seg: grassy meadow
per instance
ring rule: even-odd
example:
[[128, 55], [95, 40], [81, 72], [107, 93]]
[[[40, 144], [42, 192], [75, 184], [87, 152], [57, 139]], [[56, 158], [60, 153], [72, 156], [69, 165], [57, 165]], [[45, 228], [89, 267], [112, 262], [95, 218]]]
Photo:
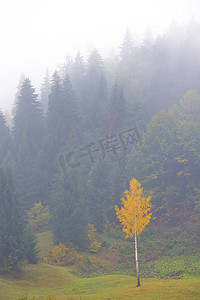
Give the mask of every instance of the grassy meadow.
[[[200, 299], [200, 279], [198, 276], [200, 268], [200, 264], [197, 256], [179, 257], [172, 258], [168, 257], [163, 257], [155, 261], [150, 260], [146, 262], [141, 260], [141, 279], [141, 287], [136, 288], [136, 278], [134, 275], [134, 257], [124, 253], [123, 247], [120, 253], [120, 242], [113, 241], [108, 247], [112, 249], [118, 248], [117, 254], [104, 249], [97, 254], [83, 253], [80, 262], [70, 267], [56, 266], [41, 262], [38, 265], [24, 264], [18, 272], [14, 274], [0, 275], [0, 300], [37, 300], [42, 299], [46, 300], [77, 299], [174, 299]], [[39, 234], [39, 248], [41, 260], [47, 255], [49, 246], [52, 240], [52, 235], [50, 231]], [[130, 260], [130, 265], [128, 269], [128, 260]], [[124, 264], [121, 263], [125, 260]]]
[[107, 275], [91, 278], [79, 278], [71, 273], [70, 269], [65, 267], [50, 266], [46, 264], [41, 263], [37, 265], [25, 265], [17, 275], [1, 276], [0, 279], [0, 300], [37, 299], [100, 299], [200, 299], [200, 281], [198, 278], [174, 279], [163, 279], [147, 278], [141, 279], [142, 286], [138, 288], [136, 286], [136, 278], [131, 276], [119, 275]]

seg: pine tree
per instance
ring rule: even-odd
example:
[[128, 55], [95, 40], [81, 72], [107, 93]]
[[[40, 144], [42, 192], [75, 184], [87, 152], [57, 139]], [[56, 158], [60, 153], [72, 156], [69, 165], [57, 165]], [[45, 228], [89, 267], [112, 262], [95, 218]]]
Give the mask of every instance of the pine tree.
[[132, 37], [129, 30], [127, 30], [123, 43], [122, 42], [120, 57], [121, 55], [121, 60], [118, 68], [117, 77], [119, 83], [123, 88], [124, 95], [127, 102], [128, 103], [132, 103], [136, 101], [138, 97], [141, 97], [141, 92], [143, 92], [143, 87], [144, 85], [143, 80], [143, 76], [142, 71], [143, 63], [139, 55], [140, 54], [138, 50], [135, 46], [133, 42]]
[[26, 78], [21, 88], [20, 94], [17, 101], [15, 109], [14, 118], [14, 125], [13, 132], [15, 147], [20, 146], [21, 139], [25, 139], [28, 147], [28, 150], [31, 156], [36, 156], [41, 146], [43, 138], [44, 128], [42, 113], [41, 109], [40, 104], [37, 100], [37, 94], [35, 94], [35, 91], [31, 84], [31, 81]]
[[24, 255], [27, 261], [32, 264], [36, 264], [38, 261], [39, 260], [38, 255], [39, 251], [37, 247], [38, 241], [37, 237], [34, 231], [28, 226], [27, 226], [24, 233], [24, 248], [23, 246]]
[[[140, 52], [143, 59], [145, 63], [144, 64], [144, 68], [152, 67], [150, 65], [152, 58], [152, 54], [154, 42], [153, 36], [150, 28], [149, 27], [145, 33], [142, 43], [141, 48], [141, 52]], [[148, 71], [148, 69], [145, 69], [144, 72], [147, 73]]]
[[70, 130], [69, 125], [69, 106], [68, 108], [69, 97], [72, 97], [72, 90], [70, 85], [69, 80], [65, 79], [64, 84], [64, 88], [61, 79], [57, 72], [55, 72], [52, 77], [51, 92], [49, 96], [49, 102], [47, 118], [47, 132], [50, 139], [55, 143], [56, 149], [55, 155], [57, 155], [61, 147], [65, 145], [66, 142], [69, 135]]
[[103, 130], [104, 124], [105, 126], [105, 118], [107, 114], [109, 100], [108, 93], [108, 86], [107, 81], [104, 75], [101, 76], [97, 89], [96, 96], [96, 103], [94, 111], [94, 124], [96, 123], [97, 128], [98, 126], [98, 131], [100, 131], [100, 134], [104, 134], [105, 136], [105, 130]]
[[15, 270], [19, 264], [25, 257], [24, 252], [24, 225], [19, 210], [19, 203], [17, 198], [16, 191], [13, 178], [10, 169], [5, 170], [1, 168], [0, 171], [0, 272], [4, 272], [8, 271]]
[[88, 84], [92, 87], [96, 86], [99, 82], [101, 78], [104, 73], [104, 65], [103, 60], [97, 49], [94, 49], [90, 55], [88, 59], [87, 70], [87, 72]]
[[115, 83], [115, 84], [113, 87], [111, 96], [110, 103], [109, 111], [113, 118], [113, 133], [118, 133], [124, 129], [124, 125], [126, 121], [126, 103], [125, 99], [123, 95], [122, 89], [119, 87], [117, 83]]
[[75, 126], [76, 128], [79, 120], [79, 117], [78, 106], [75, 99], [75, 96], [69, 76], [66, 74], [63, 81], [62, 86], [63, 94], [63, 98], [66, 108], [66, 128], [68, 133], [70, 134], [71, 131], [75, 130]]
[[85, 248], [87, 241], [87, 226], [88, 222], [87, 217], [86, 200], [84, 196], [84, 193], [80, 175], [78, 169], [70, 169], [69, 171], [59, 176], [56, 187], [55, 192], [54, 190], [51, 203], [51, 207], [53, 215], [53, 227], [54, 239], [56, 243], [62, 242], [63, 243], [71, 243], [81, 248]]
[[93, 133], [97, 134], [103, 122], [103, 118], [106, 107], [104, 107], [104, 100], [106, 103], [105, 95], [107, 98], [106, 91], [106, 83], [104, 67], [104, 62], [96, 48], [89, 56], [86, 71], [86, 78], [85, 89], [83, 94], [82, 109], [83, 115], [84, 127], [91, 132], [91, 129], [93, 129]]
[[121, 46], [121, 50], [120, 55], [122, 60], [128, 60], [133, 57], [134, 52], [133, 39], [131, 33], [129, 29], [127, 29], [126, 32], [123, 42]]
[[69, 137], [70, 130], [72, 126], [70, 124], [70, 118], [72, 117], [69, 110], [70, 102], [72, 101], [73, 93], [71, 85], [69, 80], [66, 77], [63, 83], [57, 71], [55, 71], [52, 77], [51, 82], [51, 90], [49, 96], [48, 108], [46, 122], [46, 134], [42, 149], [37, 157], [36, 164], [36, 174], [35, 180], [37, 183], [37, 199], [42, 201], [43, 204], [48, 204], [50, 196], [55, 180], [55, 175], [58, 171], [58, 155], [60, 154], [61, 150], [66, 144]]
[[84, 90], [85, 81], [86, 77], [86, 66], [83, 58], [80, 52], [78, 52], [72, 65], [71, 70], [70, 76], [72, 83], [73, 86], [76, 92], [77, 95], [78, 93], [78, 97], [81, 101], [82, 97], [82, 94]]
[[17, 91], [15, 95], [14, 104], [12, 110], [12, 115], [13, 117], [16, 113], [17, 105], [18, 101], [21, 91], [23, 84], [26, 79], [26, 76], [22, 73], [19, 79], [19, 81], [17, 87]]
[[43, 110], [43, 114], [46, 116], [48, 109], [49, 96], [51, 87], [50, 82], [50, 76], [48, 71], [47, 71], [45, 76], [44, 81], [41, 88], [40, 98], [41, 106]]
[[44, 134], [44, 126], [42, 114], [40, 104], [37, 100], [37, 96], [34, 89], [31, 84], [30, 80], [26, 79], [23, 84], [20, 93], [18, 100], [16, 104], [14, 117], [13, 138], [13, 149], [12, 153], [15, 160], [16, 166], [15, 171], [16, 179], [18, 183], [20, 191], [21, 200], [21, 204], [24, 210], [28, 209], [39, 199], [35, 199], [36, 187], [34, 184], [34, 179], [35, 173], [34, 169], [35, 163], [36, 158], [41, 148], [43, 140]]
[[105, 224], [108, 222], [108, 215], [110, 214], [110, 210], [113, 208], [112, 195], [112, 190], [111, 188], [112, 184], [111, 171], [112, 167], [108, 159], [99, 158], [95, 164], [91, 169], [87, 185], [89, 213], [90, 217], [90, 223], [94, 225], [96, 229], [97, 227], [98, 232], [102, 232]]
[[[46, 138], [44, 142], [43, 148], [39, 153], [33, 166], [33, 172], [34, 174], [33, 179], [33, 183], [35, 187], [35, 200], [33, 204], [38, 201], [41, 201], [43, 205], [47, 205], [49, 203], [50, 195], [52, 191], [54, 183], [54, 179], [56, 172], [57, 174], [58, 166], [58, 159], [56, 155], [55, 156], [56, 151], [55, 146], [53, 142]], [[30, 208], [32, 206], [29, 206], [29, 210]]]
[[1, 111], [0, 109], [0, 166], [1, 166], [6, 156], [11, 148], [11, 140], [9, 128], [7, 126], [5, 117]]

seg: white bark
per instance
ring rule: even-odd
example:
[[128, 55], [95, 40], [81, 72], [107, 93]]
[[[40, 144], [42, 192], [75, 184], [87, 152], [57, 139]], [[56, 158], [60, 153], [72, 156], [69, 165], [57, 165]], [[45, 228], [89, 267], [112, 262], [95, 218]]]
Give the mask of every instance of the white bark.
[[139, 266], [138, 258], [137, 243], [137, 239], [136, 224], [135, 227], [135, 255], [136, 265], [137, 279], [137, 286], [138, 288], [141, 284], [140, 283]]

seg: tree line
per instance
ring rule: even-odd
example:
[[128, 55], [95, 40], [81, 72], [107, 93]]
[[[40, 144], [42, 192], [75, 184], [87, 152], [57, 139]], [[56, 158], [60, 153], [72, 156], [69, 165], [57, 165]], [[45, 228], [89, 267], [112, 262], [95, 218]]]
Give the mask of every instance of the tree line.
[[[173, 23], [163, 35], [153, 38], [150, 32], [147, 32], [141, 44], [137, 45], [128, 29], [118, 53], [103, 59], [98, 50], [94, 49], [86, 59], [78, 52], [75, 58], [70, 58], [51, 75], [47, 72], [42, 85], [40, 95], [36, 94], [30, 80], [26, 78], [20, 83], [13, 107], [11, 126], [9, 128], [4, 114], [0, 111], [0, 148], [1, 182], [2, 189], [0, 199], [2, 218], [1, 224], [7, 224], [10, 216], [19, 221], [26, 224], [27, 213], [35, 204], [40, 202], [45, 206], [49, 206], [52, 217], [52, 225], [55, 243], [69, 242], [81, 248], [87, 247], [87, 224], [93, 224], [99, 233], [103, 232], [105, 224], [117, 223], [114, 206], [120, 204], [120, 199], [131, 178], [136, 177], [151, 195], [155, 222], [181, 226], [187, 231], [191, 232], [194, 239], [198, 242], [200, 185], [199, 181], [200, 169], [199, 121], [200, 105], [199, 85], [200, 55], [199, 23], [191, 19], [185, 28]], [[142, 146], [134, 132], [129, 132], [129, 144], [125, 150], [120, 145], [119, 134], [126, 134], [133, 128], [137, 128], [142, 142]], [[63, 156], [66, 169], [64, 173], [58, 158]], [[16, 210], [12, 210], [15, 204], [19, 209], [20, 218]], [[16, 188], [12, 190], [14, 176], [16, 183]], [[3, 237], [7, 229], [0, 228]], [[77, 150], [85, 149], [78, 157]], [[22, 230], [16, 227], [15, 235]], [[16, 192], [16, 205], [13, 198]]]

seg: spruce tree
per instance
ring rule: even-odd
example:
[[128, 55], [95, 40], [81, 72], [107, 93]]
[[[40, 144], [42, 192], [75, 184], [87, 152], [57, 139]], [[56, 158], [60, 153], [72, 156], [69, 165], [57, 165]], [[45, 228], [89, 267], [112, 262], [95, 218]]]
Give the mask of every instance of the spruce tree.
[[86, 247], [87, 241], [87, 223], [88, 225], [87, 215], [86, 200], [84, 196], [83, 186], [81, 177], [78, 169], [71, 169], [58, 177], [56, 188], [53, 194], [51, 203], [51, 207], [53, 214], [53, 227], [54, 239], [56, 243], [62, 242], [63, 243], [71, 243], [81, 248]]
[[43, 110], [43, 114], [46, 116], [48, 109], [48, 104], [50, 91], [51, 87], [50, 80], [49, 72], [47, 70], [41, 89], [40, 98], [41, 106]]
[[90, 55], [88, 59], [87, 70], [87, 75], [88, 83], [91, 87], [95, 87], [94, 85], [98, 84], [101, 78], [104, 73], [104, 65], [103, 60], [97, 49], [94, 49]]
[[124, 60], [128, 60], [133, 57], [134, 52], [133, 39], [131, 33], [129, 29], [128, 30], [127, 28], [126, 33], [124, 37], [123, 42], [121, 46], [120, 56], [121, 56], [122, 61]]
[[22, 218], [19, 211], [19, 203], [17, 198], [15, 186], [14, 182], [13, 177], [9, 169], [5, 170], [0, 167], [0, 272], [4, 272], [8, 271], [15, 270], [19, 264], [25, 257], [24, 252], [24, 226]]
[[11, 140], [9, 128], [7, 127], [6, 120], [4, 114], [3, 114], [0, 109], [0, 166], [1, 166], [3, 162], [11, 147]]
[[14, 111], [14, 122], [13, 133], [16, 151], [20, 148], [21, 141], [24, 139], [28, 147], [28, 151], [31, 156], [35, 157], [40, 149], [42, 144], [44, 129], [44, 125], [43, 121], [41, 108], [40, 104], [37, 100], [37, 94], [35, 94], [35, 90], [32, 86], [31, 81], [27, 78], [22, 85]]
[[77, 95], [78, 93], [78, 99], [82, 100], [82, 95], [84, 88], [86, 76], [86, 68], [85, 64], [84, 59], [80, 53], [81, 52], [78, 52], [72, 65], [71, 70], [70, 76], [72, 83], [73, 86], [76, 92]]
[[104, 98], [106, 89], [106, 84], [104, 68], [104, 62], [96, 48], [89, 56], [86, 71], [86, 78], [85, 89], [83, 94], [82, 111], [83, 113], [84, 127], [89, 131], [93, 130], [93, 133], [98, 133], [100, 125], [102, 127], [104, 109], [103, 105], [104, 101], [107, 102]]
[[24, 255], [28, 262], [32, 264], [36, 264], [37, 263], [39, 258], [38, 257], [39, 249], [38, 251], [37, 244], [38, 242], [36, 234], [29, 226], [27, 226], [24, 233], [24, 245], [23, 252], [24, 250]]
[[13, 139], [13, 149], [12, 153], [15, 160], [16, 165], [15, 170], [16, 179], [19, 187], [21, 199], [21, 205], [24, 210], [28, 209], [33, 206], [34, 202], [39, 200], [35, 198], [37, 186], [33, 183], [35, 183], [35, 161], [38, 154], [41, 148], [43, 140], [44, 134], [44, 126], [41, 108], [34, 90], [29, 79], [26, 79], [23, 84], [16, 104], [14, 116]]
[[108, 222], [108, 217], [109, 212], [112, 207], [112, 192], [111, 188], [112, 184], [111, 171], [112, 167], [110, 161], [106, 159], [99, 158], [98, 160], [91, 169], [87, 185], [87, 192], [88, 202], [90, 221], [96, 227], [99, 232], [103, 232], [103, 226]]
[[123, 131], [125, 123], [126, 123], [126, 103], [125, 99], [123, 95], [122, 89], [119, 87], [117, 83], [115, 83], [113, 87], [111, 96], [110, 101], [110, 105], [109, 110], [113, 118], [113, 133], [120, 133], [120, 131]]
[[66, 117], [65, 124], [65, 128], [68, 133], [69, 135], [71, 131], [75, 130], [76, 125], [77, 127], [77, 122], [79, 121], [79, 117], [78, 106], [75, 99], [75, 96], [69, 76], [66, 74], [63, 81], [62, 85], [63, 95], [64, 105], [66, 108], [66, 114], [65, 119]]
[[68, 134], [68, 130], [66, 122], [67, 122], [67, 112], [68, 114], [66, 102], [64, 99], [61, 79], [57, 72], [54, 72], [53, 77], [52, 75], [51, 90], [49, 97], [48, 111], [47, 118], [47, 131], [48, 137], [55, 145], [55, 149], [52, 149], [55, 155], [57, 155], [61, 147], [65, 144]]

